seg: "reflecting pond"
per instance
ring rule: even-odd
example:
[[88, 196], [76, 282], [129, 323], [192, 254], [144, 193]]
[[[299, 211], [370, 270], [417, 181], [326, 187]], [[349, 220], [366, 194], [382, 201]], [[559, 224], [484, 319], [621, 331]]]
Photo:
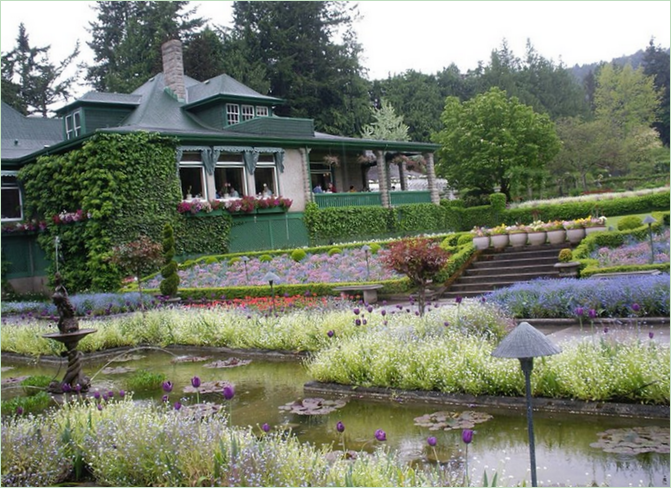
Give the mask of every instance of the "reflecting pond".
[[[265, 422], [274, 428], [291, 427], [293, 434], [303, 441], [318, 445], [327, 444], [338, 450], [343, 438], [347, 449], [372, 451], [378, 444], [373, 435], [378, 428], [386, 431], [388, 448], [398, 449], [405, 461], [417, 463], [442, 462], [461, 469], [466, 454], [472, 484], [479, 487], [485, 470], [489, 479], [497, 471], [500, 486], [513, 486], [525, 480], [529, 484], [529, 455], [525, 411], [472, 408], [471, 410], [491, 414], [491, 419], [475, 426], [475, 436], [466, 453], [460, 428], [452, 430], [434, 430], [416, 425], [415, 418], [440, 411], [460, 412], [469, 408], [394, 401], [375, 401], [364, 398], [350, 399], [345, 406], [326, 415], [299, 415], [279, 408], [304, 397], [303, 385], [310, 380], [300, 361], [281, 361], [255, 358], [247, 365], [230, 368], [207, 368], [207, 364], [232, 357], [218, 352], [180, 349], [170, 351], [144, 350], [131, 352], [132, 360], [110, 363], [110, 357], [87, 360], [83, 369], [93, 378], [91, 392], [126, 389], [125, 381], [132, 372], [108, 374], [103, 367], [142, 369], [163, 373], [175, 385], [169, 400], [196, 403], [195, 395], [182, 393], [196, 374], [203, 382], [222, 381], [234, 384], [236, 392], [231, 404], [232, 424], [257, 428]], [[653, 453], [630, 454], [610, 453], [591, 445], [599, 440], [598, 433], [611, 429], [642, 427], [661, 427], [668, 447], [669, 421], [572, 415], [534, 411], [534, 425], [539, 486], [590, 486], [594, 484], [612, 486], [669, 486], [669, 454]], [[28, 364], [3, 358], [3, 382], [10, 378], [32, 375], [62, 376], [66, 364]], [[164, 392], [160, 389], [150, 392], [134, 392], [134, 400], [152, 399], [159, 401]], [[172, 362], [175, 353], [183, 358], [190, 355], [210, 357], [203, 362]], [[221, 393], [200, 394], [200, 401], [224, 402]], [[18, 393], [21, 389], [3, 388], [3, 400]], [[342, 421], [346, 428], [342, 439], [336, 430], [337, 421]], [[437, 438], [435, 451], [426, 443], [429, 435]]]

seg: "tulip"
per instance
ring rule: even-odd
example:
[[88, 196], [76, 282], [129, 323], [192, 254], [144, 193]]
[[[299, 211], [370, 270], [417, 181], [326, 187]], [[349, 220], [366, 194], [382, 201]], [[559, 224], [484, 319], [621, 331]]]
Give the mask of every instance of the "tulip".
[[653, 339], [654, 337], [654, 332], [649, 332], [648, 336], [649, 336], [650, 339]]
[[336, 425], [336, 428], [337, 432], [341, 433], [344, 432], [345, 428], [345, 427], [342, 421], [338, 421]]
[[235, 393], [234, 387], [231, 385], [226, 385], [223, 389], [223, 395], [226, 400], [230, 400], [234, 397]]
[[98, 410], [101, 411], [102, 411], [103, 407], [103, 405], [99, 403], [97, 406]]
[[114, 392], [110, 390], [107, 395], [109, 399], [113, 398], [114, 396]]
[[437, 441], [436, 437], [431, 436], [427, 438], [427, 444], [432, 447], [435, 447], [437, 443]]
[[23, 415], [24, 411], [23, 407], [22, 406], [18, 406], [16, 410], [16, 414], [19, 415]]
[[640, 309], [640, 305], [637, 303], [633, 303], [631, 306], [631, 307], [634, 312], [638, 312]]
[[262, 428], [263, 431], [267, 433], [268, 432], [270, 431], [270, 427], [268, 423], [264, 423], [261, 428]]
[[459, 304], [462, 302], [463, 298], [461, 296], [457, 296], [455, 299], [456, 303]]
[[162, 388], [164, 392], [169, 393], [173, 390], [173, 383], [170, 381], [166, 381], [162, 383]]
[[590, 319], [592, 319], [596, 318], [597, 314], [596, 310], [592, 309], [591, 308], [588, 312], [588, 315]]
[[386, 316], [386, 312], [387, 313], [385, 309], [381, 310], [380, 312], [383, 317]]
[[464, 429], [462, 433], [462, 439], [464, 443], [469, 444], [471, 443], [473, 437], [474, 431], [470, 429]]
[[362, 325], [361, 324], [361, 320], [360, 319], [356, 319], [355, 321], [355, 325], [358, 326]]
[[99, 391], [95, 391], [93, 394], [93, 396], [96, 400], [100, 399], [101, 395]]
[[575, 310], [575, 314], [578, 316], [583, 316], [584, 312], [584, 309], [581, 307], [577, 307]]
[[353, 308], [353, 312], [355, 315], [359, 315], [360, 311], [360, 309], [359, 308], [355, 308], [354, 310]]
[[199, 377], [198, 376], [195, 376], [191, 378], [191, 383], [194, 388], [199, 388], [201, 384], [201, 381]]
[[72, 389], [70, 385], [66, 383], [63, 383], [62, 386], [62, 391], [65, 393], [70, 392]]
[[603, 331], [605, 335], [606, 334], [609, 332], [609, 328], [608, 327], [604, 327]]
[[74, 387], [74, 391], [79, 394], [81, 392], [82, 388], [80, 384], [78, 382]]
[[125, 391], [123, 390], [119, 390], [119, 396], [122, 398], [126, 397], [125, 396]]
[[378, 441], [383, 442], [387, 440], [385, 431], [381, 429], [379, 429], [375, 431], [375, 437]]
[[330, 338], [332, 338], [335, 334], [336, 333], [332, 330], [330, 330], [327, 332], [327, 336]]
[[372, 313], [373, 312], [373, 308], [372, 306], [368, 306], [367, 309], [368, 313]]
[[167, 402], [169, 398], [168, 395], [163, 395], [162, 400], [163, 402]]
[[179, 410], [181, 409], [182, 405], [179, 401], [176, 401], [174, 404], [174, 409], [178, 411]]

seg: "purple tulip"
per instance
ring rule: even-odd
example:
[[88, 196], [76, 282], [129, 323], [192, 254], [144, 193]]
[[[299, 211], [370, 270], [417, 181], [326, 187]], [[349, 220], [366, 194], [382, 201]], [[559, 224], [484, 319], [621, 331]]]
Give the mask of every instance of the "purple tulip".
[[111, 391], [108, 391], [107, 395], [109, 399], [112, 399], [114, 396], [114, 392], [110, 390]]
[[358, 326], [362, 325], [361, 324], [361, 320], [360, 319], [356, 319], [355, 321], [355, 325]]
[[20, 416], [21, 415], [23, 415], [24, 411], [23, 407], [22, 406], [18, 406], [16, 410], [16, 414]]
[[119, 390], [119, 396], [122, 398], [126, 397], [125, 396], [125, 391], [123, 390]]
[[427, 444], [432, 447], [436, 446], [437, 442], [437, 441], [436, 437], [431, 436], [427, 438]]
[[93, 397], [97, 400], [99, 400], [101, 396], [100, 392], [99, 391], [95, 391], [93, 394]]
[[166, 381], [162, 383], [162, 388], [164, 392], [168, 393], [172, 392], [173, 388], [173, 383], [170, 381]]
[[449, 327], [450, 323], [449, 325], [449, 322], [445, 321], [444, 324], [445, 327]]
[[578, 316], [583, 316], [584, 312], [584, 311], [583, 307], [577, 307], [575, 310], [575, 314]]
[[101, 410], [102, 412], [103, 406], [100, 402], [97, 406], [97, 407], [100, 412]]
[[385, 309], [381, 310], [380, 312], [383, 317], [386, 316], [386, 312], [387, 313]]
[[373, 308], [372, 306], [368, 306], [367, 309], [368, 313], [372, 313], [373, 312]]
[[473, 438], [474, 431], [470, 429], [464, 429], [462, 432], [462, 439], [464, 443], [469, 444], [470, 444]]
[[481, 299], [482, 303], [486, 303], [486, 297], [483, 296]]
[[330, 338], [332, 338], [335, 334], [336, 333], [332, 330], [330, 330], [327, 332], [327, 336]]
[[174, 404], [174, 409], [178, 411], [179, 410], [181, 409], [182, 405], [179, 401], [176, 401]]
[[654, 332], [649, 332], [648, 336], [649, 336], [650, 339], [653, 339], [654, 337]]
[[63, 383], [62, 386], [62, 391], [65, 393], [70, 392], [72, 389], [69, 383]]
[[337, 432], [342, 433], [344, 432], [345, 428], [345, 427], [342, 421], [338, 421], [336, 425], [336, 428]]
[[631, 306], [632, 310], [635, 312], [641, 311], [640, 310], [640, 305], [637, 303], [633, 303]]
[[262, 428], [263, 431], [267, 433], [268, 432], [270, 431], [270, 427], [268, 423], [264, 423], [261, 428]]
[[367, 320], [365, 319], [363, 319], [362, 322], [363, 325], [366, 325], [367, 324]]
[[609, 328], [608, 327], [604, 327], [603, 331], [605, 335], [606, 334], [609, 332]]
[[459, 304], [462, 302], [463, 298], [461, 296], [457, 296], [455, 299], [456, 303]]
[[201, 381], [199, 377], [198, 376], [195, 376], [191, 378], [191, 383], [194, 388], [199, 388], [201, 384]]
[[360, 309], [359, 308], [355, 308], [354, 310], [353, 308], [353, 312], [355, 315], [359, 315], [360, 311]]
[[82, 387], [78, 382], [74, 387], [74, 391], [79, 394], [81, 392], [82, 388]]
[[379, 429], [375, 431], [375, 437], [378, 441], [383, 442], [387, 440], [386, 434], [384, 430], [380, 429]]
[[588, 311], [588, 315], [590, 319], [592, 319], [596, 318], [597, 314], [596, 310], [595, 309], [591, 309]]
[[165, 395], [163, 395], [162, 400], [163, 402], [167, 402], [169, 398], [167, 394]]
[[235, 393], [235, 389], [234, 389], [233, 385], [226, 385], [223, 389], [223, 395], [226, 400], [230, 400], [234, 397]]

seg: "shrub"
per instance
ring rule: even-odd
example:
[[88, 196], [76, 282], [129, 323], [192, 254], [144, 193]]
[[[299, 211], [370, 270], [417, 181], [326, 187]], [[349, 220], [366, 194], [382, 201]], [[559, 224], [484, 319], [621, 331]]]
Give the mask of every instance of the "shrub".
[[164, 373], [158, 373], [145, 370], [138, 370], [126, 379], [126, 385], [129, 390], [155, 390], [161, 388], [162, 383], [165, 381], [166, 377]]
[[136, 277], [141, 291], [141, 277], [155, 271], [159, 264], [161, 259], [162, 250], [161, 245], [153, 241], [148, 236], [140, 236], [137, 240], [124, 244], [113, 247], [112, 263]]
[[376, 243], [372, 243], [369, 247], [370, 247], [370, 253], [373, 255], [377, 254], [381, 247], [380, 245]]
[[336, 254], [341, 254], [342, 252], [342, 250], [340, 248], [336, 247], [329, 249], [328, 254], [330, 256], [332, 256]]
[[161, 275], [164, 277], [160, 284], [161, 295], [172, 297], [176, 295], [180, 279], [177, 270], [177, 264], [174, 259], [175, 255], [175, 245], [174, 232], [172, 226], [166, 222], [163, 232], [163, 262], [164, 266], [161, 270]]
[[567, 263], [572, 261], [573, 257], [573, 252], [569, 249], [562, 249], [559, 253], [558, 258], [559, 262], [563, 263]]
[[502, 193], [494, 193], [489, 195], [489, 199], [493, 212], [499, 212], [505, 210], [506, 204], [506, 195]]
[[43, 375], [35, 375], [27, 378], [21, 382], [21, 384], [26, 395], [31, 396], [35, 395], [41, 391], [46, 389], [49, 385], [53, 378]]
[[622, 218], [618, 223], [618, 230], [622, 231], [625, 230], [630, 230], [635, 229], [643, 225], [642, 219], [635, 215], [631, 215]]
[[305, 251], [302, 249], [296, 249], [291, 253], [291, 257], [295, 262], [299, 262], [303, 260], [307, 255]]
[[457, 243], [458, 246], [462, 246], [469, 243], [473, 241], [473, 235], [469, 234], [463, 234], [458, 238]]
[[268, 254], [264, 254], [259, 257], [259, 261], [264, 262], [268, 262], [272, 261], [272, 256], [271, 256]]
[[1, 413], [3, 417], [17, 414], [19, 407], [25, 414], [29, 413], [36, 414], [43, 412], [48, 407], [52, 400], [49, 394], [45, 391], [41, 391], [36, 394], [31, 396], [26, 396], [16, 397], [9, 400], [3, 400], [1, 403]]
[[218, 258], [215, 256], [207, 256], [209, 257], [205, 257], [202, 261], [203, 262], [206, 264], [214, 264], [218, 262]]
[[241, 261], [241, 258], [239, 257], [234, 257], [230, 259], [229, 258], [228, 265], [231, 266], [232, 266]]

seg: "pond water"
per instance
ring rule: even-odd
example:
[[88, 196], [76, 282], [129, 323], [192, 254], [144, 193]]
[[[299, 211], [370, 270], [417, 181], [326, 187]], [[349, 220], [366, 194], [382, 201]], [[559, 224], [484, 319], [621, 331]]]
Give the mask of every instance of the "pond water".
[[[113, 362], [108, 366], [144, 369], [163, 373], [175, 385], [169, 401], [180, 400], [184, 403], [196, 403], [195, 396], [182, 393], [196, 374], [204, 382], [220, 380], [234, 384], [236, 392], [232, 402], [232, 424], [257, 428], [267, 422], [272, 428], [289, 426], [300, 440], [317, 445], [325, 444], [340, 448], [341, 437], [336, 431], [336, 423], [341, 420], [345, 426], [344, 440], [347, 449], [371, 451], [380, 445], [373, 436], [377, 428], [386, 431], [388, 448], [399, 450], [404, 460], [415, 463], [440, 462], [461, 470], [466, 454], [472, 485], [478, 486], [485, 470], [489, 479], [497, 471], [500, 486], [512, 486], [525, 480], [530, 485], [528, 441], [525, 412], [516, 410], [472, 409], [492, 415], [493, 419], [476, 425], [474, 438], [466, 453], [461, 437], [461, 429], [432, 431], [415, 425], [414, 418], [440, 411], [461, 411], [465, 408], [394, 401], [381, 402], [361, 398], [349, 400], [343, 408], [323, 416], [302, 416], [278, 409], [283, 405], [305, 397], [302, 386], [310, 380], [299, 361], [276, 361], [253, 358], [251, 364], [233, 368], [217, 369], [205, 368], [206, 364], [231, 357], [224, 354], [182, 349], [170, 351], [179, 355], [211, 356], [206, 362], [170, 363], [175, 356], [162, 351], [146, 350], [132, 352], [143, 358], [122, 362]], [[612, 486], [669, 486], [669, 454], [645, 453], [636, 455], [609, 453], [589, 445], [598, 441], [597, 434], [608, 429], [655, 426], [668, 430], [669, 421], [571, 415], [534, 411], [534, 425], [539, 486], [590, 486], [594, 484]], [[104, 374], [100, 371], [109, 362], [108, 358], [86, 361], [84, 368], [87, 375], [94, 376], [92, 392], [125, 389], [125, 378], [132, 373]], [[2, 367], [14, 367], [2, 373], [3, 380], [12, 377], [41, 374], [62, 377], [65, 367], [52, 364], [28, 364], [3, 358]], [[153, 398], [158, 402], [164, 392], [160, 389], [152, 392], [134, 392], [134, 400]], [[223, 402], [221, 394], [200, 395], [200, 401]], [[437, 437], [435, 452], [426, 443], [428, 435]], [[3, 399], [20, 390], [3, 388]]]

